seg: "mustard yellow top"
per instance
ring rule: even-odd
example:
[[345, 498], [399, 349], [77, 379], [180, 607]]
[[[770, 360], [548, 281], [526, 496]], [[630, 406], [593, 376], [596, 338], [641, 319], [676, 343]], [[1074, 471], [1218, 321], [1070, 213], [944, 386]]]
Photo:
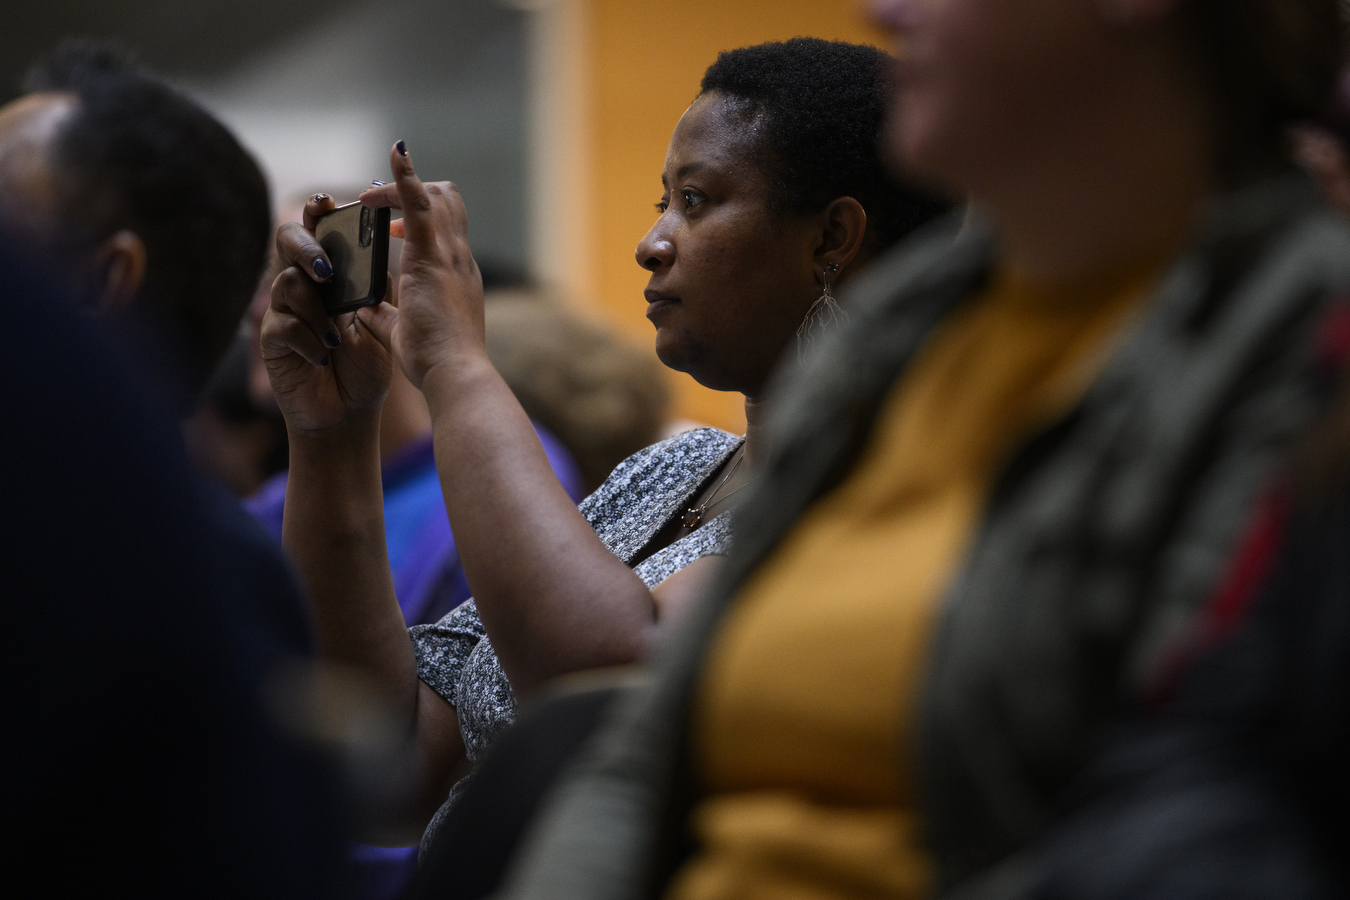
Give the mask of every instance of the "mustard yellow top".
[[808, 511], [742, 590], [712, 645], [693, 711], [693, 746], [704, 793], [693, 814], [700, 849], [672, 883], [667, 899], [920, 897], [930, 885], [930, 865], [919, 836], [911, 748], [916, 704], [940, 597], [970, 539], [993, 480], [1020, 440], [1076, 402], [1099, 370], [1126, 318], [1150, 285], [1164, 255], [1156, 252], [1090, 279], [1039, 288], [1010, 273], [940, 327], [887, 398], [871, 438], [850, 478]]

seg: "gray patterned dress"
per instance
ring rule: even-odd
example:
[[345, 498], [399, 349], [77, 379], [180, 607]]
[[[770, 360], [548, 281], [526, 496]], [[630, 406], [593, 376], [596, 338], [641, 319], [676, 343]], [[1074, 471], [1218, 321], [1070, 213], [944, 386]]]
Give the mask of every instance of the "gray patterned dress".
[[[741, 438], [713, 428], [699, 428], [675, 436], [636, 453], [616, 467], [607, 480], [578, 507], [606, 547], [629, 564], [659, 530], [687, 507], [704, 483], [742, 444]], [[434, 624], [410, 628], [420, 679], [456, 708], [467, 759], [477, 762], [516, 718], [515, 697], [487, 637], [473, 600], [468, 600]], [[689, 534], [642, 561], [633, 571], [651, 588], [701, 556], [726, 553], [731, 541], [730, 513], [724, 512]], [[431, 822], [422, 841], [427, 847], [463, 784], [461, 780]]]

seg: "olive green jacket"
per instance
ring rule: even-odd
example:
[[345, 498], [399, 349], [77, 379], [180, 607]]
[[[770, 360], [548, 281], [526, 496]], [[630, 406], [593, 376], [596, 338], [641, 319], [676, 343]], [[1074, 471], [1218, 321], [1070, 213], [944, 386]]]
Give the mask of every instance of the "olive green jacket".
[[[932, 651], [916, 734], [923, 821], [938, 871], [940, 896], [1014, 897], [1034, 874], [1034, 842], [1052, 820], [1067, 782], [1082, 769], [1108, 720], [1144, 700], [1171, 655], [1184, 646], [1264, 482], [1326, 398], [1313, 337], [1322, 314], [1350, 288], [1350, 227], [1320, 203], [1305, 178], [1289, 173], [1220, 198], [1201, 217], [1190, 245], [1177, 259], [1080, 404], [1018, 448], [1000, 475], [958, 579], [946, 598]], [[786, 362], [775, 383], [762, 476], [738, 513], [737, 543], [716, 585], [689, 614], [656, 661], [650, 683], [627, 694], [535, 822], [502, 893], [513, 900], [623, 900], [656, 896], [690, 848], [686, 814], [694, 800], [686, 750], [688, 713], [707, 647], [739, 584], [777, 545], [801, 513], [849, 473], [886, 394], [940, 320], [984, 286], [997, 251], [993, 230], [984, 222], [952, 220], [930, 230], [862, 274], [846, 298], [851, 320], [826, 339], [806, 367]]]

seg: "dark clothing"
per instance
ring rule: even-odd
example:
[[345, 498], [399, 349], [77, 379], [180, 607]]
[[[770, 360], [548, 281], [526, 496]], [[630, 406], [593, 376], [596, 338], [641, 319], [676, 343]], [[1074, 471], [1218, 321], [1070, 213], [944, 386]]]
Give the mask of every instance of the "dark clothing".
[[234, 502], [190, 475], [174, 416], [123, 356], [106, 345], [87, 320], [9, 266], [0, 264], [0, 369], [5, 509], [10, 521], [0, 568], [3, 589], [3, 707], [6, 766], [0, 794], [7, 882], [26, 896], [307, 897], [340, 894], [340, 824], [326, 771], [314, 758], [278, 735], [266, 711], [263, 688], [280, 662], [310, 653], [309, 625], [294, 580], [270, 541]]
[[[1097, 380], [1074, 409], [1025, 443], [1004, 468], [942, 614], [921, 706], [918, 757], [922, 812], [943, 895], [1000, 877], [1000, 865], [1045, 834], [1059, 816], [1064, 793], [1092, 759], [1111, 722], [1146, 698], [1177, 647], [1186, 644], [1263, 483], [1325, 403], [1312, 337], [1318, 320], [1350, 286], [1350, 227], [1319, 203], [1307, 179], [1290, 173], [1216, 200]], [[882, 401], [939, 321], [985, 286], [998, 250], [991, 228], [974, 221], [948, 223], [875, 266], [849, 293], [850, 323], [835, 331], [807, 371], [782, 368], [765, 430], [767, 452], [759, 480], [737, 515], [738, 542], [711, 593], [691, 609], [660, 655], [656, 683], [626, 695], [583, 766], [564, 783], [539, 821], [504, 893], [514, 898], [636, 898], [657, 894], [688, 849], [687, 815], [694, 795], [686, 754], [688, 711], [708, 645], [738, 588], [811, 504], [828, 493], [852, 467]]]
[[1136, 898], [1249, 898], [1259, 900], [1317, 900], [1350, 895], [1350, 831], [1345, 812], [1350, 806], [1350, 662], [1350, 490], [1341, 485], [1324, 497], [1303, 497], [1278, 537], [1278, 566], [1258, 573], [1251, 586], [1259, 599], [1235, 636], [1214, 646], [1187, 669], [1172, 695], [1156, 707], [1141, 711], [1113, 729], [1103, 749], [1069, 794], [1066, 815], [1050, 834], [1007, 867], [999, 889], [966, 896], [1101, 900]]
[[422, 864], [410, 893], [410, 900], [474, 900], [490, 895], [497, 887], [527, 827], [547, 793], [593, 733], [606, 707], [613, 701], [621, 687], [618, 679], [582, 679], [580, 684], [535, 701], [524, 709], [518, 721], [506, 731], [464, 785], [454, 805], [448, 810], [424, 854]]

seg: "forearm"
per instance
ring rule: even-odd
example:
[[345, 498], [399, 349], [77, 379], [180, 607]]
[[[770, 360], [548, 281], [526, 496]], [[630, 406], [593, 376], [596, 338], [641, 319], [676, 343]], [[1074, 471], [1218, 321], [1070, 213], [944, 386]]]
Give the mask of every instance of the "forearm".
[[320, 655], [329, 662], [353, 668], [399, 708], [399, 718], [412, 722], [415, 705], [416, 672], [411, 645], [393, 587], [384, 534], [383, 503], [376, 419], [344, 427], [342, 434], [319, 438], [292, 433], [282, 541], [296, 562], [311, 594]]
[[453, 773], [464, 753], [455, 709], [418, 680], [411, 641], [393, 587], [385, 539], [377, 420], [344, 429], [344, 434], [319, 440], [291, 433], [291, 457], [282, 538], [310, 589], [320, 654], [326, 662], [348, 668], [366, 681], [387, 706], [393, 721], [406, 726], [413, 751], [405, 763], [412, 766], [412, 791], [406, 803], [371, 811], [373, 818], [356, 823], [364, 840], [398, 846], [416, 839], [447, 793]]
[[527, 693], [542, 682], [568, 672], [636, 660], [655, 621], [655, 605], [643, 582], [604, 546], [558, 482], [528, 418], [486, 357], [474, 357], [430, 372], [422, 384], [432, 416], [438, 469], [459, 553], [485, 627], [507, 675], [517, 693]]

